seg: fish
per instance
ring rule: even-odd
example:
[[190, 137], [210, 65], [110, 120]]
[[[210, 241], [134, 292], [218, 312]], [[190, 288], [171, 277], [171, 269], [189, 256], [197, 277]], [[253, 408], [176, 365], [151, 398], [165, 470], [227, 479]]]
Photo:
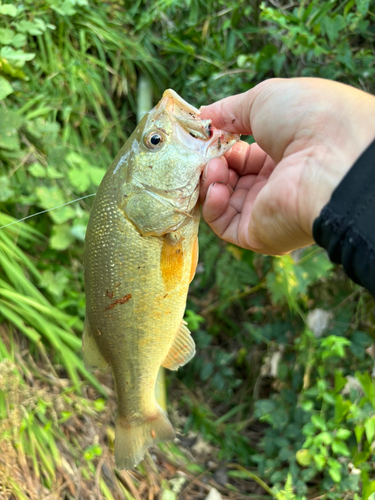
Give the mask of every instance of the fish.
[[183, 319], [189, 285], [194, 276], [198, 260], [199, 184], [201, 174], [206, 164], [212, 159], [223, 155], [240, 137], [217, 129], [209, 121], [201, 119], [199, 110], [186, 102], [173, 89], [167, 89], [158, 104], [143, 118], [117, 155], [104, 177], [96, 195], [90, 214], [85, 241], [84, 266], [86, 309], [83, 337], [83, 355], [85, 366], [90, 370], [103, 369], [109, 366], [113, 374], [117, 399], [117, 411], [114, 452], [116, 465], [119, 469], [132, 469], [141, 461], [147, 448], [157, 442], [174, 439], [175, 433], [166, 413], [158, 404], [155, 395], [156, 380], [160, 367], [176, 370], [187, 363], [195, 354], [194, 340]]

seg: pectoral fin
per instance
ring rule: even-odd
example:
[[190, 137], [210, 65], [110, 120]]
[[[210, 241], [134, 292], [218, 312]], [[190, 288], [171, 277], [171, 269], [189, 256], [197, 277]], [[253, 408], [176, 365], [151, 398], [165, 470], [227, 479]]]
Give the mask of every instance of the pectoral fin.
[[177, 229], [189, 221], [189, 216], [185, 212], [180, 213], [168, 198], [164, 198], [158, 194], [146, 189], [140, 192], [136, 192], [127, 196], [120, 207], [123, 211], [126, 218], [131, 221], [138, 231], [144, 236], [161, 236]]
[[182, 322], [179, 331], [178, 331], [174, 340], [167, 355], [162, 364], [162, 366], [171, 370], [177, 370], [181, 366], [185, 365], [195, 354], [195, 345], [194, 341], [191, 336], [191, 333], [185, 325], [187, 324], [183, 321]]
[[102, 369], [107, 368], [108, 364], [100, 352], [94, 337], [91, 331], [90, 326], [87, 320], [85, 320], [84, 327], [82, 343], [83, 357], [85, 366], [87, 370], [93, 371], [97, 369]]

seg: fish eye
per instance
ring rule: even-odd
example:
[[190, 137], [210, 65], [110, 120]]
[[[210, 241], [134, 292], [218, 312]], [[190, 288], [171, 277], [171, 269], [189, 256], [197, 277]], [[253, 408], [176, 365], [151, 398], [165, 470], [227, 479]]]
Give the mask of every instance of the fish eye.
[[164, 141], [164, 138], [162, 134], [158, 132], [152, 131], [154, 132], [151, 132], [146, 136], [144, 141], [147, 148], [153, 150], [159, 149], [162, 145]]

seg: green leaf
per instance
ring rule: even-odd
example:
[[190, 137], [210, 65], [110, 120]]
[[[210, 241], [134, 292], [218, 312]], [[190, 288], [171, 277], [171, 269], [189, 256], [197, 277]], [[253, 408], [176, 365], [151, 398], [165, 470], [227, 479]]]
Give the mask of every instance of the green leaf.
[[332, 446], [332, 451], [338, 455], [350, 456], [350, 452], [347, 446], [343, 441], [336, 439], [334, 439], [334, 440], [331, 446]]
[[47, 29], [45, 24], [43, 20], [38, 18], [36, 18], [32, 21], [33, 22], [24, 20], [18, 23], [17, 24], [17, 28], [19, 32], [24, 33], [28, 33], [33, 36], [42, 35], [45, 30]]
[[57, 300], [60, 300], [65, 289], [67, 284], [69, 283], [69, 278], [65, 270], [54, 273], [50, 270], [43, 271], [41, 282], [40, 280], [40, 286], [46, 289], [49, 293], [57, 298]]
[[333, 356], [337, 356], [341, 358], [345, 356], [345, 351], [344, 347], [348, 346], [352, 343], [344, 337], [334, 335], [330, 335], [321, 341], [321, 347], [323, 348], [322, 357], [323, 360]]
[[47, 177], [51, 179], [60, 179], [65, 177], [65, 174], [61, 172], [58, 171], [55, 167], [51, 166], [47, 166]]
[[265, 399], [261, 400], [259, 400], [255, 402], [255, 410], [254, 415], [255, 417], [260, 419], [263, 417], [271, 415], [275, 412], [277, 406], [275, 402], [271, 400]]
[[75, 210], [68, 206], [54, 210], [50, 210], [49, 214], [53, 221], [57, 223], [58, 224], [60, 224], [67, 221], [72, 219], [75, 215]]
[[324, 420], [320, 415], [313, 415], [311, 418], [311, 420], [315, 427], [323, 431], [325, 431], [327, 428], [326, 422]]
[[324, 467], [326, 463], [326, 458], [321, 454], [314, 454], [313, 457], [318, 469], [319, 470], [323, 470]]
[[239, 68], [242, 68], [244, 66], [248, 59], [248, 58], [249, 57], [244, 54], [240, 54], [237, 58], [237, 64]]
[[293, 264], [289, 255], [279, 258], [275, 258], [273, 264], [274, 272], [267, 273], [267, 287], [270, 292], [274, 302], [281, 302], [284, 300], [295, 300], [296, 294], [294, 291], [296, 287], [297, 281], [295, 273], [293, 269]]
[[66, 206], [56, 209], [54, 208], [67, 203], [62, 190], [56, 187], [50, 188], [46, 186], [41, 186], [36, 188], [35, 192], [39, 200], [41, 207], [45, 209], [54, 209], [48, 212], [50, 216], [56, 224], [61, 224], [71, 219], [75, 216], [75, 211], [71, 206]]
[[87, 226], [82, 224], [74, 224], [74, 225], [71, 229], [71, 234], [77, 239], [83, 242], [85, 239], [86, 230]]
[[375, 416], [373, 416], [369, 419], [365, 421], [364, 426], [366, 434], [366, 437], [369, 444], [372, 444], [374, 438], [375, 432]]
[[364, 476], [363, 471], [361, 475], [361, 476], [363, 483], [363, 489], [362, 496], [362, 500], [369, 500], [371, 496], [373, 499], [372, 494], [375, 493], [375, 481], [369, 481], [367, 476], [367, 481], [364, 481]]
[[0, 179], [0, 202], [2, 202], [7, 201], [12, 195], [13, 197], [14, 192], [10, 187], [10, 182], [7, 176], [1, 176]]
[[359, 444], [365, 431], [365, 429], [363, 425], [356, 425], [354, 429], [354, 431], [356, 438], [358, 444]]
[[84, 452], [84, 458], [87, 460], [91, 460], [96, 457], [99, 456], [101, 456], [102, 452], [102, 449], [99, 444], [94, 443], [94, 444], [88, 447]]
[[8, 46], [6, 46], [1, 48], [0, 55], [9, 61], [13, 61], [18, 62], [22, 64], [26, 61], [29, 61], [35, 58], [35, 53], [28, 53], [24, 52], [21, 50], [15, 50]]
[[308, 285], [308, 275], [304, 272], [302, 268], [296, 265], [291, 255], [285, 255], [287, 256], [273, 258], [273, 272], [268, 272], [266, 279], [268, 288], [271, 293], [273, 301], [280, 302], [287, 301], [291, 310], [296, 307], [298, 298], [301, 294], [305, 293]]
[[322, 396], [323, 401], [331, 405], [335, 405], [336, 400], [335, 399], [335, 398], [331, 392], [324, 392]]
[[168, 489], [168, 490], [163, 488], [163, 492], [162, 495], [161, 500], [177, 500], [177, 494], [174, 492]]
[[10, 44], [16, 48], [20, 48], [26, 45], [26, 37], [24, 34], [18, 33], [17, 34], [12, 40]]
[[[258, 283], [259, 280], [251, 263], [247, 262], [242, 256], [246, 257], [246, 251], [240, 249], [231, 245], [227, 245], [224, 252], [222, 252], [216, 263], [216, 282], [222, 297], [232, 297], [242, 289], [254, 284]], [[232, 269], [230, 273], [227, 272], [228, 269]]]
[[0, 76], [0, 100], [2, 100], [12, 93], [13, 93], [13, 89], [10, 83], [5, 78]]
[[336, 436], [337, 438], [345, 440], [349, 438], [349, 437], [352, 433], [353, 432], [348, 429], [344, 428], [339, 428], [336, 433]]
[[329, 468], [329, 474], [334, 482], [339, 483], [341, 480], [341, 474], [339, 469], [333, 468], [331, 468], [333, 467]]
[[68, 171], [68, 178], [71, 184], [75, 189], [78, 193], [82, 193], [86, 191], [90, 185], [90, 177], [88, 173], [88, 171], [84, 171], [83, 169], [79, 168], [75, 168]]
[[6, 4], [4, 5], [0, 5], [0, 14], [5, 15], [7, 15], [11, 17], [15, 17], [17, 14], [17, 9], [14, 5]]
[[339, 439], [348, 439], [348, 438], [351, 434], [353, 432], [348, 429], [345, 429], [342, 427], [339, 428], [341, 429], [337, 429], [336, 436]]
[[15, 33], [13, 30], [5, 28], [0, 28], [0, 43], [4, 45], [9, 45], [14, 38], [15, 37]]
[[329, 259], [326, 253], [319, 250], [317, 251], [316, 247], [305, 249], [300, 260], [297, 264], [303, 271], [307, 275], [306, 277], [309, 283], [313, 283], [318, 280], [329, 276], [333, 268], [333, 264]]
[[344, 18], [340, 15], [335, 16], [337, 17], [332, 18], [328, 17], [328, 16], [322, 19], [321, 24], [322, 27], [325, 31], [326, 32], [331, 43], [335, 42], [337, 40], [340, 30], [344, 28], [345, 27], [345, 23]]
[[15, 78], [18, 78], [23, 80], [27, 80], [28, 79], [25, 73], [20, 69], [12, 64], [10, 64], [8, 60], [5, 58], [0, 56], [0, 60], [1, 72], [6, 75], [9, 75]]
[[308, 467], [311, 463], [313, 458], [309, 450], [307, 449], [301, 449], [297, 451], [295, 456], [298, 463], [303, 467]]
[[366, 16], [367, 13], [370, 5], [370, 0], [356, 0], [356, 4], [358, 11], [363, 17]]
[[71, 233], [71, 228], [69, 224], [61, 224], [63, 225], [54, 226], [52, 231], [52, 235], [50, 239], [50, 247], [56, 250], [66, 250], [71, 244], [75, 240]]
[[78, 11], [73, 7], [78, 6], [88, 6], [88, 0], [66, 0], [60, 1], [52, 0], [50, 3], [51, 8], [57, 12], [59, 14], [64, 16], [65, 15], [70, 16], [74, 15]]
[[17, 128], [19, 128], [22, 123], [22, 118], [16, 113], [12, 111], [5, 109], [0, 109], [0, 148], [11, 150], [19, 149], [19, 138]]
[[304, 411], [309, 412], [314, 408], [314, 404], [313, 401], [309, 400], [305, 400], [301, 403], [301, 407], [302, 407]]
[[47, 177], [47, 172], [45, 168], [40, 163], [36, 162], [28, 167], [28, 171], [32, 176], [36, 177], [43, 178]]
[[200, 371], [200, 376], [202, 381], [204, 381], [208, 379], [212, 376], [214, 367], [212, 362], [206, 362], [202, 367]]
[[337, 370], [336, 369], [334, 376], [335, 382], [334, 384], [335, 390], [337, 393], [341, 391], [345, 386], [347, 382], [347, 379], [342, 375], [341, 371]]
[[104, 399], [100, 398], [99, 398], [94, 401], [94, 406], [96, 411], [101, 412], [105, 410], [106, 408], [106, 402]]
[[194, 332], [199, 329], [200, 324], [204, 322], [205, 320], [203, 317], [197, 314], [192, 310], [188, 308], [185, 312], [185, 318], [184, 318], [188, 324], [188, 327], [190, 331]]
[[327, 431], [324, 431], [317, 435], [314, 440], [314, 444], [315, 444], [318, 446], [322, 444], [329, 445], [332, 443], [333, 439], [333, 437], [331, 433]]
[[[40, 117], [27, 123], [27, 127], [29, 132], [34, 136], [41, 139], [44, 135], [46, 141], [47, 139], [49, 143], [54, 143], [57, 137], [57, 135], [60, 129], [60, 125], [55, 122], [50, 122]], [[61, 156], [61, 146], [60, 148], [56, 147], [54, 148], [52, 147], [48, 154], [48, 163], [55, 165], [59, 162], [57, 162], [54, 154], [56, 150], [60, 153], [57, 157]]]
[[360, 383], [365, 394], [371, 402], [374, 396], [375, 388], [374, 382], [370, 376], [369, 373], [365, 372], [364, 373], [356, 372], [355, 376]]
[[96, 167], [89, 167], [88, 170], [91, 180], [92, 184], [96, 186], [99, 186], [106, 172], [106, 170], [102, 168]]

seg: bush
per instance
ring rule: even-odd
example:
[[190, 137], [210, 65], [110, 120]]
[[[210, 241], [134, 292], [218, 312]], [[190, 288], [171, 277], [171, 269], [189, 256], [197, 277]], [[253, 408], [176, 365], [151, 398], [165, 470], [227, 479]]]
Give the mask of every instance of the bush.
[[[94, 195], [109, 163], [136, 124], [137, 88], [140, 76], [150, 82], [156, 102], [166, 87], [171, 87], [196, 106], [251, 88], [263, 79], [272, 77], [315, 76], [334, 79], [374, 92], [374, 15], [369, 0], [321, 1], [273, 4], [241, 1], [141, 2], [85, 0], [3, 0], [0, 6], [0, 181], [1, 225], [59, 206], [20, 225], [0, 229], [0, 313], [5, 323], [28, 338], [33, 356], [40, 359], [47, 352], [62, 374], [67, 373], [77, 392], [82, 389], [79, 373], [103, 392], [102, 386], [84, 370], [79, 353], [84, 307], [82, 268], [83, 243], [91, 198], [71, 203], [76, 198]], [[258, 474], [272, 485], [275, 498], [303, 498], [325, 494], [327, 498], [370, 498], [375, 490], [373, 469], [374, 403], [373, 361], [365, 352], [374, 339], [374, 303], [367, 294], [344, 279], [341, 270], [334, 269], [323, 252], [313, 249], [280, 258], [261, 257], [218, 240], [202, 223], [200, 264], [190, 292], [186, 319], [197, 341], [198, 353], [194, 360], [176, 376], [170, 376], [172, 393], [177, 383], [184, 388], [179, 410], [189, 412], [184, 430], [195, 429], [220, 449], [220, 459], [258, 469]], [[313, 332], [312, 311], [326, 326]], [[5, 342], [0, 344], [1, 358], [13, 358]], [[253, 472], [231, 471], [248, 479]], [[90, 461], [98, 448], [89, 448]]]

